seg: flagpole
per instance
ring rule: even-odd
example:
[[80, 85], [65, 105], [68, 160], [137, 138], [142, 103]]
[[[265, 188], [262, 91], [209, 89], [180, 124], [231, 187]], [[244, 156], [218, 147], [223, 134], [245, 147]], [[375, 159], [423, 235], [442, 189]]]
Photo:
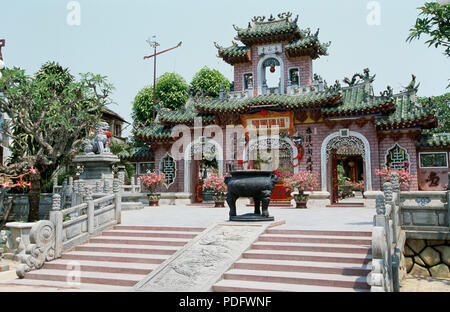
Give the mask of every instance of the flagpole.
[[156, 112], [155, 108], [156, 102], [156, 56], [160, 54], [164, 53], [179, 47], [181, 46], [182, 42], [180, 42], [175, 46], [171, 48], [164, 50], [160, 52], [156, 53], [156, 49], [159, 44], [155, 41], [156, 37], [154, 34], [152, 37], [153, 41], [147, 40], [147, 41], [154, 49], [154, 55], [144, 56], [144, 60], [149, 58], [154, 57], [154, 75], [153, 92], [153, 96], [152, 115], [152, 119], [155, 120], [155, 116]]

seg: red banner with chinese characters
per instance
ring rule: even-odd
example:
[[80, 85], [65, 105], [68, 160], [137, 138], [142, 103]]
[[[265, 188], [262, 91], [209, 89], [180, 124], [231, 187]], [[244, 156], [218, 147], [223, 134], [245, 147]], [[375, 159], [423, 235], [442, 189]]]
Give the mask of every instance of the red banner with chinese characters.
[[261, 112], [250, 114], [241, 114], [241, 123], [245, 130], [245, 135], [248, 144], [248, 127], [253, 127], [253, 129], [257, 131], [260, 129], [266, 129], [267, 136], [271, 133], [270, 129], [276, 126], [278, 126], [280, 133], [285, 132], [289, 133], [289, 135], [292, 135], [294, 128], [293, 117], [294, 119], [294, 112], [290, 111], [284, 112], [278, 112], [263, 110], [259, 111]]

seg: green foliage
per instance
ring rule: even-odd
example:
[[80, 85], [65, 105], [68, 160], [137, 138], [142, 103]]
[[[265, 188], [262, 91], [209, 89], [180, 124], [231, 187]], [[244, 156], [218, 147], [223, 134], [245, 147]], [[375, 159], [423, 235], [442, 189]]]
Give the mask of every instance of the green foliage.
[[156, 86], [156, 98], [160, 100], [162, 108], [163, 106], [172, 110], [178, 110], [181, 108], [183, 108], [188, 98], [189, 86], [181, 75], [174, 73], [166, 73], [158, 78]]
[[430, 134], [448, 132], [446, 133], [450, 133], [450, 92], [447, 93], [440, 96], [436, 96], [429, 98], [420, 98], [419, 100], [423, 106], [430, 107], [436, 115], [438, 119], [438, 126], [434, 128], [430, 129], [424, 130], [424, 133]]
[[133, 153], [132, 148], [133, 150], [133, 146], [128, 144], [116, 142], [113, 141], [110, 147], [110, 149], [111, 153], [112, 153], [120, 158], [120, 162], [117, 164], [125, 166], [125, 177], [127, 181], [136, 173], [135, 165], [126, 160], [127, 158], [131, 157]]
[[146, 86], [138, 92], [134, 99], [133, 104], [132, 111], [132, 117], [135, 123], [141, 123], [145, 125], [152, 123], [153, 105], [153, 86]]
[[430, 46], [434, 45], [436, 47], [443, 46], [445, 49], [444, 55], [450, 56], [450, 4], [444, 4], [442, 5], [436, 2], [427, 2], [424, 6], [417, 8], [422, 12], [420, 12], [415, 24], [410, 30], [410, 33], [406, 40], [410, 42], [415, 39], [419, 39], [422, 34], [429, 35], [431, 38], [425, 42]]
[[211, 69], [205, 66], [200, 70], [196, 73], [192, 80], [191, 84], [193, 93], [195, 94], [199, 92], [200, 93], [208, 96], [215, 97], [219, 96], [221, 85], [224, 91], [226, 92], [230, 90], [230, 83], [226, 77], [222, 75], [219, 71], [215, 69]]
[[[175, 73], [166, 73], [158, 78], [156, 85], [156, 99], [160, 101], [160, 106], [168, 108], [172, 110], [177, 110], [185, 106], [188, 96], [189, 87], [183, 77]], [[137, 124], [148, 125], [153, 122], [153, 86], [146, 86], [138, 92], [133, 101], [133, 112], [132, 116], [135, 123]], [[156, 111], [159, 105], [157, 103], [154, 108]]]
[[20, 172], [23, 168], [35, 167], [39, 173], [30, 192], [30, 219], [32, 214], [36, 215], [39, 203], [38, 199], [41, 184], [48, 182], [54, 171], [71, 157], [73, 150], [79, 146], [88, 133], [97, 123], [105, 106], [111, 103], [110, 95], [114, 87], [106, 81], [106, 77], [90, 73], [80, 74], [80, 79], [76, 80], [67, 69], [54, 62], [49, 62], [43, 65], [35, 77], [27, 76], [24, 70], [17, 68], [2, 70], [3, 76], [0, 80], [0, 111], [7, 113], [11, 119], [2, 123], [3, 131], [14, 140], [11, 148], [13, 157], [7, 167], [1, 167], [0, 171], [10, 173]]
[[349, 180], [345, 175], [345, 170], [343, 166], [339, 164], [337, 166], [337, 171], [338, 175], [337, 177], [339, 186], [343, 186], [345, 183], [345, 181]]

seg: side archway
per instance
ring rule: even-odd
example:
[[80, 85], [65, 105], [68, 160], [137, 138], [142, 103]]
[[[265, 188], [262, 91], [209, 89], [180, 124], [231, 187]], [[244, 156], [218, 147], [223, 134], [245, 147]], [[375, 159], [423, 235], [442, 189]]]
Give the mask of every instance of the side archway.
[[215, 149], [215, 157], [217, 158], [219, 174], [223, 176], [223, 150], [219, 143], [214, 140], [203, 137], [199, 137], [188, 145], [184, 153], [184, 192], [188, 193], [192, 192], [191, 185], [191, 163], [193, 154], [193, 150], [196, 150], [198, 146], [201, 148], [205, 145], [213, 145]]

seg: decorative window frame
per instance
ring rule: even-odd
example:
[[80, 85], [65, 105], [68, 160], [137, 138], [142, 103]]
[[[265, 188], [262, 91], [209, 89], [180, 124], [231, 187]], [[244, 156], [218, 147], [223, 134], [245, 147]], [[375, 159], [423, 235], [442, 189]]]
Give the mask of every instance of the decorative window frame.
[[385, 165], [387, 165], [388, 159], [387, 161], [388, 154], [389, 156], [389, 151], [395, 147], [396, 145], [400, 147], [401, 149], [405, 150], [407, 157], [407, 159], [409, 163], [408, 168], [408, 172], [410, 172], [411, 166], [411, 160], [409, 152], [408, 154], [408, 149], [400, 145], [399, 143], [395, 142], [392, 146], [386, 149], [384, 164]]
[[287, 74], [287, 81], [288, 85], [292, 86], [292, 82], [290, 78], [290, 70], [293, 69], [297, 69], [298, 71], [298, 86], [301, 86], [300, 80], [301, 82], [300, 75], [301, 75], [300, 68], [299, 66], [294, 66], [292, 67], [288, 67]]
[[163, 163], [164, 159], [169, 158], [169, 156], [172, 160], [174, 164], [174, 174], [173, 181], [170, 183], [166, 183], [165, 181], [164, 185], [166, 188], [167, 189], [175, 182], [177, 174], [177, 163], [173, 157], [168, 153], [170, 152], [166, 152], [166, 154], [160, 159], [159, 164], [159, 170], [160, 172], [165, 174], [165, 172], [163, 170]]
[[[449, 166], [449, 156], [447, 152], [419, 152], [418, 154], [419, 168], [422, 169], [447, 169]], [[423, 154], [445, 154], [446, 156], [446, 162], [447, 166], [443, 167], [444, 166], [434, 167], [423, 167], [421, 164], [421, 160], [420, 156]]]
[[[242, 89], [243, 91], [252, 90], [255, 88], [255, 76], [253, 72], [246, 72], [242, 73]], [[248, 75], [246, 74], [251, 74], [252, 76], [253, 83], [253, 87], [251, 88], [245, 88], [245, 75]]]
[[140, 165], [143, 164], [151, 164], [151, 163], [153, 164], [155, 169], [156, 169], [156, 163], [153, 161], [147, 161], [145, 162], [137, 162], [136, 165], [136, 174], [139, 175], [144, 175], [148, 172], [140, 172]]

